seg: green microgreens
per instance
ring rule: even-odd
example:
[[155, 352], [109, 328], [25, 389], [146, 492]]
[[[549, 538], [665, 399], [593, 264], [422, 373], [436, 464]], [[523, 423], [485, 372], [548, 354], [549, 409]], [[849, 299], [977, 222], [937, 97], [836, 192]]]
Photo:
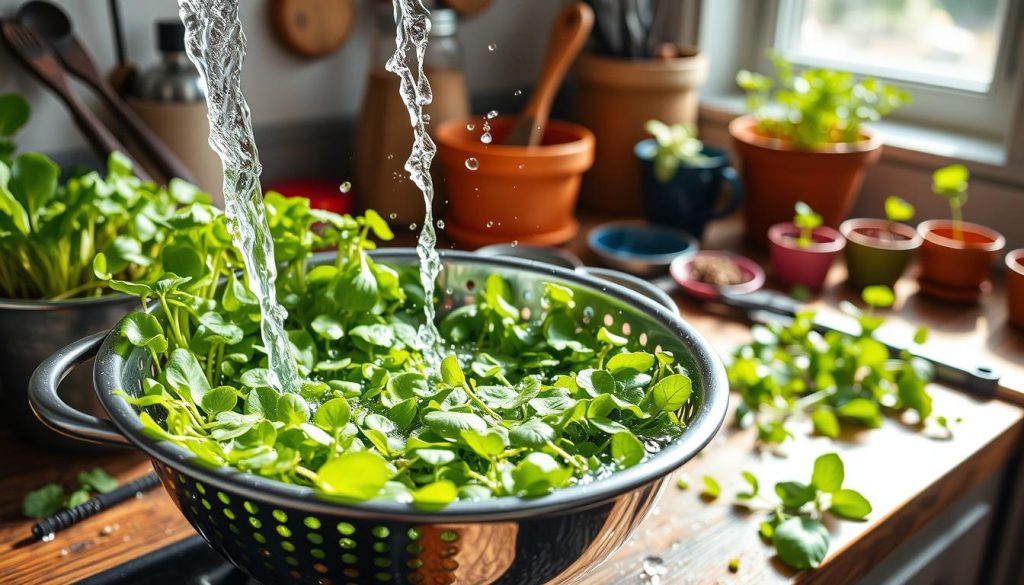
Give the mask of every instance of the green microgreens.
[[818, 68], [808, 68], [796, 74], [792, 64], [774, 52], [771, 56], [778, 80], [742, 69], [737, 73], [736, 82], [747, 93], [747, 108], [758, 120], [758, 131], [764, 135], [787, 141], [801, 149], [811, 149], [834, 143], [854, 143], [864, 139], [861, 128], [864, 123], [878, 121], [896, 109], [910, 103], [911, 97], [907, 91], [883, 83], [871, 78], [857, 79], [852, 73]]
[[94, 275], [92, 262], [98, 252], [105, 257], [104, 271], [124, 280], [142, 280], [151, 270], [158, 273], [160, 264], [175, 263], [181, 259], [181, 252], [163, 248], [174, 226], [167, 224], [179, 205], [208, 203], [209, 198], [191, 185], [176, 179], [164, 188], [133, 176], [131, 162], [118, 152], [109, 156], [105, 178], [96, 172], [73, 175], [60, 185], [60, 168], [44, 154], [33, 152], [23, 153], [11, 160], [13, 146], [8, 137], [27, 121], [27, 106], [22, 110], [18, 96], [0, 96], [0, 298], [62, 300], [104, 293], [105, 283]]
[[79, 485], [72, 493], [66, 495], [63, 486], [54, 482], [28, 493], [25, 497], [22, 506], [22, 514], [29, 518], [44, 518], [52, 515], [63, 509], [77, 506], [89, 500], [92, 492], [109, 493], [118, 487], [118, 481], [102, 469], [97, 467], [91, 470], [79, 473], [77, 477]]
[[705, 163], [706, 158], [703, 154], [703, 144], [696, 136], [696, 130], [690, 126], [681, 124], [668, 125], [657, 120], [648, 120], [644, 127], [647, 132], [652, 135], [656, 143], [656, 150], [653, 157], [655, 176], [660, 182], [665, 183], [671, 180], [675, 175], [680, 165], [699, 166]]
[[813, 211], [811, 207], [802, 201], [795, 204], [795, 215], [793, 221], [794, 225], [800, 230], [799, 236], [796, 241], [798, 247], [803, 248], [809, 248], [813, 242], [813, 234], [814, 230], [821, 226], [823, 222], [822, 216]]
[[[869, 309], [863, 311], [848, 303], [843, 304], [844, 310], [856, 317], [861, 325], [861, 335], [852, 337], [833, 331], [822, 334], [813, 329], [813, 312], [802, 312], [788, 325], [755, 326], [752, 330], [754, 341], [736, 350], [728, 370], [731, 387], [740, 394], [741, 402], [736, 411], [737, 423], [744, 427], [756, 425], [759, 442], [782, 443], [792, 435], [787, 423], [807, 415], [819, 434], [834, 438], [839, 436], [843, 422], [874, 428], [881, 425], [883, 410], [914, 410], [922, 422], [932, 414], [932, 400], [925, 387], [932, 377], [931, 365], [905, 351], [895, 358], [890, 357], [888, 349], [872, 335], [884, 321], [874, 310], [893, 304], [892, 291], [886, 287], [868, 287], [862, 294]], [[914, 336], [915, 343], [923, 343], [927, 333], [920, 330]]]
[[[193, 205], [170, 220], [176, 229], [168, 245], [175, 261], [144, 283], [109, 280], [111, 288], [140, 296], [147, 311], [130, 314], [121, 327], [121, 352], [139, 347], [152, 358], [153, 370], [140, 392], [118, 394], [138, 408], [146, 434], [182, 446], [208, 465], [232, 467], [281, 482], [311, 486], [326, 497], [348, 502], [386, 497], [435, 511], [456, 500], [478, 500], [501, 496], [536, 496], [638, 464], [682, 431], [692, 387], [683, 367], [668, 351], [645, 351], [638, 342], [586, 321], [571, 289], [555, 284], [546, 284], [540, 310], [528, 321], [514, 301], [518, 292], [496, 273], [475, 288], [475, 302], [453, 309], [438, 324], [447, 345], [435, 375], [421, 352], [417, 329], [425, 302], [415, 266], [396, 268], [378, 263], [366, 252], [393, 234], [372, 210], [357, 218], [311, 210], [306, 199], [287, 199], [271, 192], [264, 200], [279, 267], [278, 298], [289, 314], [286, 326], [301, 379], [301, 392], [282, 395], [271, 389], [258, 327], [259, 307], [243, 283], [241, 259], [231, 246], [224, 215]], [[337, 248], [336, 262], [309, 266], [313, 249]], [[109, 279], [99, 256], [95, 272]]]
[[934, 193], [946, 199], [950, 207], [953, 223], [953, 239], [962, 240], [962, 209], [968, 198], [968, 185], [970, 174], [967, 168], [961, 164], [953, 164], [936, 170], [933, 174], [933, 182], [932, 189]]
[[758, 526], [762, 537], [773, 544], [780, 559], [787, 565], [798, 570], [816, 568], [824, 559], [829, 549], [829, 533], [822, 520], [826, 513], [848, 520], [864, 520], [872, 511], [871, 503], [857, 491], [843, 487], [845, 476], [844, 465], [838, 454], [830, 453], [818, 457], [815, 461], [810, 482], [784, 481], [775, 484], [775, 499], [761, 494], [757, 478], [749, 472], [743, 472], [743, 478], [751, 489], [736, 496], [736, 505], [755, 510], [763, 510], [769, 513], [769, 518]]

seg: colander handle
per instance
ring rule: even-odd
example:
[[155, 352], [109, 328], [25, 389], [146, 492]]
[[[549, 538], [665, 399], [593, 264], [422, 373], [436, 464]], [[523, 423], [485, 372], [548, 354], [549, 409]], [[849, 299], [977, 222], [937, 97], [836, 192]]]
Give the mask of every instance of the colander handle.
[[29, 385], [29, 403], [36, 416], [47, 426], [60, 433], [82, 441], [105, 444], [128, 444], [127, 439], [115, 429], [111, 422], [80, 412], [67, 404], [59, 397], [58, 390], [61, 381], [76, 367], [96, 355], [107, 333], [102, 332], [81, 339], [61, 349], [42, 362], [32, 375]]

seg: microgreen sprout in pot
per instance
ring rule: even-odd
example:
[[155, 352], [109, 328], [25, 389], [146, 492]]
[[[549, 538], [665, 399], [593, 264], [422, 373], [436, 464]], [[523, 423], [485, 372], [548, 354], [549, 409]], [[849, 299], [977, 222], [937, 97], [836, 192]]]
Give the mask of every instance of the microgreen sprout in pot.
[[823, 222], [822, 216], [813, 211], [810, 206], [803, 202], [797, 202], [795, 206], [795, 215], [793, 221], [794, 225], [801, 231], [796, 241], [798, 247], [803, 248], [809, 248], [813, 242], [813, 234], [814, 230], [821, 226]]
[[131, 161], [116, 151], [109, 156], [105, 177], [96, 171], [74, 174], [60, 185], [60, 168], [42, 153], [28, 152], [14, 156], [9, 136], [27, 120], [27, 109], [20, 106], [21, 98], [0, 95], [0, 297], [18, 299], [42, 299], [56, 301], [104, 294], [106, 283], [93, 276], [92, 263], [97, 252], [106, 255], [106, 270], [124, 280], [140, 280], [162, 263], [175, 262], [180, 255], [177, 250], [167, 250], [164, 246], [174, 226], [168, 223], [179, 205], [210, 202], [208, 196], [189, 184], [174, 178], [166, 188], [133, 176]]
[[703, 154], [703, 143], [697, 139], [695, 129], [688, 125], [680, 124], [668, 125], [657, 120], [650, 120], [645, 123], [645, 130], [653, 136], [657, 146], [653, 157], [655, 174], [656, 178], [663, 183], [670, 181], [675, 175], [680, 165], [697, 166], [704, 164], [706, 158]]
[[913, 205], [900, 197], [896, 196], [890, 196], [885, 199], [884, 208], [886, 217], [890, 224], [889, 232], [894, 235], [896, 232], [893, 224], [902, 222], [906, 222], [912, 219], [915, 213], [915, 209]]
[[953, 234], [955, 240], [963, 240], [962, 227], [962, 209], [968, 198], [968, 184], [970, 176], [968, 169], [963, 164], [953, 164], [936, 170], [933, 174], [933, 182], [932, 189], [934, 193], [947, 199], [951, 212], [953, 224]]
[[795, 72], [792, 63], [773, 52], [771, 59], [776, 70], [776, 79], [746, 70], [739, 71], [736, 78], [738, 85], [747, 92], [747, 108], [757, 119], [759, 132], [766, 136], [791, 142], [798, 149], [812, 149], [836, 143], [853, 143], [863, 140], [861, 126], [867, 122], [876, 122], [898, 108], [910, 103], [911, 97], [907, 91], [886, 84], [872, 78], [858, 79], [853, 73], [819, 68], [810, 68]]
[[[139, 395], [118, 394], [136, 407], [147, 435], [182, 446], [208, 465], [230, 467], [282, 482], [312, 487], [325, 497], [347, 503], [385, 497], [435, 511], [456, 500], [479, 500], [502, 496], [537, 496], [639, 464], [683, 431], [682, 412], [691, 395], [691, 380], [670, 352], [645, 350], [637, 343], [604, 327], [577, 322], [573, 289], [548, 283], [541, 310], [527, 319], [515, 304], [511, 285], [496, 273], [477, 285], [475, 302], [452, 310], [438, 324], [444, 343], [440, 365], [429, 368], [417, 330], [425, 300], [414, 265], [397, 269], [376, 261], [366, 252], [393, 235], [374, 211], [353, 218], [310, 209], [307, 201], [269, 194], [264, 202], [279, 264], [278, 297], [289, 313], [286, 327], [301, 380], [298, 393], [278, 393], [270, 387], [257, 324], [259, 308], [243, 284], [241, 262], [227, 235], [224, 215], [183, 212], [177, 219], [176, 242], [190, 250], [189, 261], [144, 283], [109, 282], [112, 288], [138, 295], [151, 311], [134, 313], [123, 322], [121, 344], [145, 348], [153, 358], [153, 369]], [[307, 263], [314, 249], [338, 248], [334, 262], [313, 266]]]

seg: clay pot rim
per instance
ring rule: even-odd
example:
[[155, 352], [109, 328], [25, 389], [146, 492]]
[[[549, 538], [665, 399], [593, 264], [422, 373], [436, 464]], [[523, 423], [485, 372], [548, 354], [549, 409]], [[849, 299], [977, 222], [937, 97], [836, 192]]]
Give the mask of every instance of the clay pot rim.
[[1019, 248], [1006, 253], [1005, 262], [1009, 272], [1014, 273], [1020, 276], [1024, 277], [1024, 248]]
[[[923, 240], [914, 228], [902, 223], [873, 218], [855, 218], [844, 221], [839, 227], [839, 231], [849, 242], [871, 248], [896, 251], [904, 251], [916, 249], [922, 245]], [[888, 231], [894, 231], [899, 235], [907, 238], [902, 240], [884, 240], [880, 238], [862, 233], [858, 231], [864, 229], [876, 229]]]
[[696, 88], [703, 84], [706, 79], [708, 71], [708, 62], [703, 53], [698, 50], [695, 54], [668, 59], [649, 58], [645, 59], [635, 59], [611, 57], [585, 52], [581, 54], [577, 60], [574, 72], [577, 79], [590, 85], [620, 88], [629, 87], [644, 90], [665, 90], [685, 88]]
[[751, 114], [745, 114], [735, 118], [729, 123], [728, 130], [730, 135], [734, 140], [751, 146], [775, 151], [809, 153], [829, 155], [861, 154], [879, 149], [884, 145], [878, 134], [863, 125], [860, 131], [865, 140], [849, 143], [834, 143], [811, 149], [804, 149], [792, 148], [783, 140], [758, 135], [753, 129], [757, 122]]
[[[465, 130], [468, 123], [478, 124], [483, 122], [483, 117], [475, 116], [474, 117], [450, 120], [439, 125], [433, 134], [439, 146], [465, 152], [477, 157], [527, 159], [532, 159], [581, 156], [594, 151], [595, 137], [590, 130], [578, 124], [557, 120], [549, 120], [548, 127], [569, 134], [575, 135], [576, 139], [568, 142], [530, 147], [514, 146], [493, 143], [485, 144], [470, 135], [464, 138], [459, 136], [457, 129]], [[505, 121], [510, 120], [510, 116], [502, 116], [495, 119]]]
[[[729, 164], [729, 153], [725, 150], [712, 147], [705, 145], [701, 152], [706, 158], [705, 164], [695, 165], [681, 163], [679, 168], [704, 169], [711, 169], [723, 166]], [[656, 140], [652, 138], [647, 138], [635, 144], [633, 150], [635, 156], [640, 160], [646, 162], [653, 162], [653, 157], [648, 156], [649, 145], [656, 145]]]
[[768, 231], [768, 237], [771, 242], [781, 247], [791, 250], [805, 252], [827, 254], [836, 253], [844, 248], [846, 241], [842, 234], [835, 229], [825, 226], [820, 226], [812, 231], [812, 235], [819, 235], [828, 238], [829, 242], [813, 242], [806, 248], [797, 246], [792, 236], [799, 235], [799, 228], [791, 222], [783, 222], [771, 226]]
[[927, 220], [918, 225], [917, 232], [926, 242], [945, 248], [960, 250], [972, 250], [990, 252], [997, 252], [1005, 247], [1005, 239], [1003, 235], [993, 229], [971, 222], [961, 222], [961, 229], [966, 232], [971, 232], [989, 238], [992, 242], [984, 243], [978, 243], [966, 242], [939, 235], [933, 230], [940, 229], [953, 229], [953, 220]]

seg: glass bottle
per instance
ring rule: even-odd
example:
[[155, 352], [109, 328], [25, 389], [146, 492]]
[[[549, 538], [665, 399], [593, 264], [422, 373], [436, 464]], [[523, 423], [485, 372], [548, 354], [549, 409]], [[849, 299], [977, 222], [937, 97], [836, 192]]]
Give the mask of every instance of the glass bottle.
[[[371, 66], [357, 132], [356, 179], [352, 187], [362, 207], [374, 209], [393, 223], [405, 225], [422, 223], [424, 215], [423, 196], [409, 178], [403, 167], [412, 147], [413, 136], [408, 113], [399, 93], [399, 78], [384, 67], [395, 51], [395, 24], [391, 3], [376, 3], [376, 33], [371, 54]], [[424, 110], [430, 117], [430, 126], [436, 126], [448, 120], [468, 118], [470, 112], [468, 95], [463, 69], [462, 51], [457, 36], [457, 13], [450, 9], [432, 9], [430, 38], [424, 58], [424, 69], [432, 89], [433, 101]], [[435, 203], [443, 199], [435, 196]]]

